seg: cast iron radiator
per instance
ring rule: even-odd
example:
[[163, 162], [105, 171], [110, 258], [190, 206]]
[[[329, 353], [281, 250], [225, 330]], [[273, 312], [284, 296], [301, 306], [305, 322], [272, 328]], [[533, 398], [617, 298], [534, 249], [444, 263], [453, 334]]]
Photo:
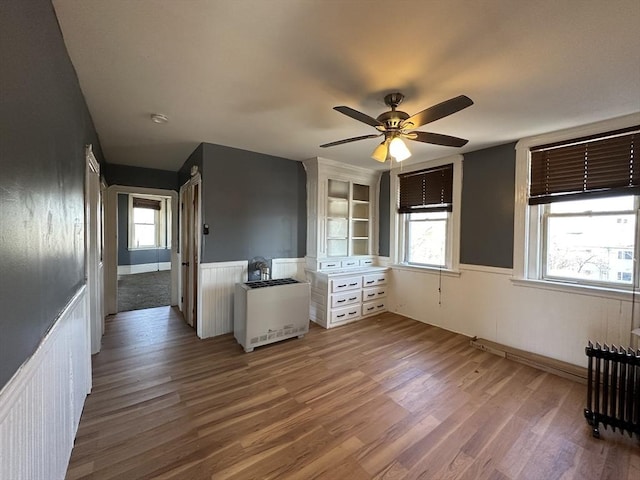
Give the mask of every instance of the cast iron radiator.
[[599, 438], [599, 424], [612, 427], [613, 432], [617, 428], [622, 432], [626, 431], [630, 436], [636, 435], [640, 440], [640, 350], [635, 351], [631, 349], [603, 346], [589, 342], [585, 350], [588, 357], [588, 365], [587, 408], [583, 411], [588, 424], [592, 426], [594, 437]]

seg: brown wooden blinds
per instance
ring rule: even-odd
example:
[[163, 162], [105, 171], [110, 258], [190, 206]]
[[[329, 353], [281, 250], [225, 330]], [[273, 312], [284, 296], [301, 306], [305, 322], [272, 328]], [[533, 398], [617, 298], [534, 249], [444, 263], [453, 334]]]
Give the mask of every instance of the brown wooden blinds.
[[133, 208], [144, 208], [148, 209], [161, 210], [161, 202], [162, 201], [148, 198], [133, 197]]
[[398, 175], [399, 181], [399, 213], [407, 213], [427, 211], [452, 211], [452, 203], [453, 164], [449, 164], [433, 168]]
[[607, 133], [596, 136], [580, 138], [558, 144], [543, 145], [531, 149], [530, 193], [529, 204], [540, 204], [558, 201], [600, 196], [604, 196], [640, 194], [640, 161], [638, 153], [638, 144], [640, 125], [630, 128]]

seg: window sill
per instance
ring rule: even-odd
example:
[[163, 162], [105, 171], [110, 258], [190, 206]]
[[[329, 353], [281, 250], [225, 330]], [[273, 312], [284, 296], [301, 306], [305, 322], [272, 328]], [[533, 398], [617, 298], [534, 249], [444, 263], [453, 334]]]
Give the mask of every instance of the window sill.
[[461, 272], [458, 270], [454, 270], [443, 268], [442, 269], [435, 267], [422, 266], [412, 265], [401, 263], [403, 264], [392, 264], [388, 265], [393, 269], [433, 275], [440, 275], [451, 277], [460, 277]]
[[591, 285], [573, 284], [534, 279], [512, 278], [511, 281], [515, 286], [534, 288], [582, 295], [593, 296], [610, 299], [631, 300], [632, 294], [638, 296], [640, 292], [624, 289], [620, 289], [609, 287], [600, 287]]

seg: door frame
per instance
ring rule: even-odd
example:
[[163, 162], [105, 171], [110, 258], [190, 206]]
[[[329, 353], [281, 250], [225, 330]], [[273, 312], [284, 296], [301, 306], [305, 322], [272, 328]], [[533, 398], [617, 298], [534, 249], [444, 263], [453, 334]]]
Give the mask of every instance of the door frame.
[[[196, 330], [198, 336], [202, 338], [201, 305], [201, 280], [200, 276], [201, 236], [201, 218], [202, 192], [201, 177], [200, 173], [194, 173], [190, 179], [181, 186], [179, 195], [180, 203], [180, 275], [179, 306], [185, 320], [190, 325]], [[185, 274], [188, 281], [185, 286], [184, 278]], [[191, 300], [185, 302], [185, 294]], [[198, 192], [194, 201], [194, 192]], [[191, 311], [186, 313], [185, 308]], [[189, 208], [193, 204], [193, 209]], [[183, 264], [188, 262], [188, 266]]]
[[102, 213], [103, 207], [102, 184], [100, 174], [100, 165], [92, 150], [92, 145], [86, 145], [85, 150], [85, 189], [84, 193], [85, 215], [85, 279], [87, 287], [87, 303], [88, 337], [91, 354], [99, 353], [101, 346], [101, 339], [104, 332], [104, 316], [103, 247], [102, 235], [103, 223]]
[[174, 190], [116, 185], [107, 187], [107, 202], [105, 216], [105, 297], [107, 314], [117, 314], [117, 289], [118, 215], [118, 204], [117, 199], [119, 193], [157, 195], [171, 198], [172, 213], [171, 218], [171, 305], [178, 305], [178, 274], [180, 270], [177, 250], [178, 240], [178, 214], [178, 193]]

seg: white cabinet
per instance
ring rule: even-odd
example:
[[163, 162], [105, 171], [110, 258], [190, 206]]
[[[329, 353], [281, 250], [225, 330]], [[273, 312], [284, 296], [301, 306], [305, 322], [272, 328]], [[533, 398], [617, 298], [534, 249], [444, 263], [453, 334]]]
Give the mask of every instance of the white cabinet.
[[355, 321], [364, 317], [382, 312], [387, 310], [386, 298], [388, 293], [388, 273], [385, 267], [366, 267], [345, 273], [331, 273], [308, 270], [307, 277], [311, 285], [311, 305], [310, 316], [311, 320], [326, 328], [330, 328]]
[[334, 268], [353, 268], [374, 264], [373, 258], [378, 252], [378, 208], [379, 186], [381, 172], [348, 165], [321, 158], [315, 158], [303, 162], [307, 175], [307, 269], [322, 270]]

